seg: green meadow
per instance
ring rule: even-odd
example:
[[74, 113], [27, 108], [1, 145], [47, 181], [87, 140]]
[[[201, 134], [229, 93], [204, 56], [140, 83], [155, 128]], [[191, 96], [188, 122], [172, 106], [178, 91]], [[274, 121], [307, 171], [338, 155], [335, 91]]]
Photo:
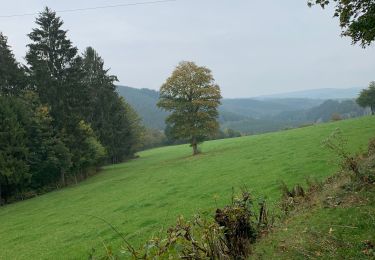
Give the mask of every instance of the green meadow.
[[237, 190], [245, 186], [256, 197], [264, 196], [272, 203], [280, 198], [279, 183], [282, 180], [289, 185], [304, 183], [307, 177], [322, 180], [336, 171], [335, 156], [322, 147], [321, 142], [337, 128], [341, 129], [349, 141], [348, 148], [354, 152], [364, 151], [370, 138], [375, 136], [375, 117], [364, 117], [358, 119], [348, 120], [267, 134], [206, 142], [201, 145], [202, 155], [191, 157], [191, 147], [183, 145], [159, 148], [140, 152], [138, 158], [125, 163], [106, 167], [97, 175], [79, 184], [32, 199], [5, 206], [0, 208], [0, 259], [86, 259], [93, 246], [97, 250], [103, 250], [103, 244], [120, 245], [121, 239], [101, 218], [115, 226], [133, 245], [138, 245], [165, 227], [172, 224], [180, 214], [189, 219], [194, 213], [212, 214], [215, 208], [229, 203], [233, 188]]

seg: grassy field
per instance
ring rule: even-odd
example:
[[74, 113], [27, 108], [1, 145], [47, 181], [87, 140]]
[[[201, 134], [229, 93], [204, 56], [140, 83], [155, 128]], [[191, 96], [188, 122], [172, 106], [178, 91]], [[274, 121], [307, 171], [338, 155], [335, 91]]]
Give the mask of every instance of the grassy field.
[[122, 164], [105, 167], [101, 173], [78, 185], [54, 192], [26, 201], [17, 203], [0, 208], [0, 259], [86, 259], [92, 247], [102, 249], [102, 242], [120, 243], [118, 236], [104, 223], [95, 217], [103, 218], [123, 232], [132, 243], [137, 244], [146, 239], [166, 225], [172, 224], [178, 215], [189, 217], [196, 212], [212, 212], [216, 206], [223, 206], [229, 201], [232, 187], [239, 188], [245, 185], [257, 196], [266, 195], [272, 202], [279, 198], [278, 184], [281, 179], [290, 185], [303, 182], [307, 176], [322, 179], [335, 172], [336, 167], [332, 160], [333, 156], [329, 152], [322, 148], [321, 141], [329, 135], [338, 126], [349, 140], [349, 148], [355, 151], [364, 150], [369, 139], [375, 135], [375, 117], [365, 117], [359, 119], [349, 120], [269, 134], [207, 142], [202, 145], [203, 154], [195, 157], [191, 157], [191, 148], [186, 145], [160, 148], [141, 152], [138, 159]]

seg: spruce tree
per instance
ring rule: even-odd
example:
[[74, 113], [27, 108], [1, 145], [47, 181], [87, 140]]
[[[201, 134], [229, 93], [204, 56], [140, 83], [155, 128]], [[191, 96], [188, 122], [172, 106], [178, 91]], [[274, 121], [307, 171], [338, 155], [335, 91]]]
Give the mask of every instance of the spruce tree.
[[80, 81], [82, 77], [81, 70], [81, 60], [77, 54], [77, 49], [67, 37], [67, 31], [62, 29], [63, 21], [52, 11], [47, 6], [35, 21], [38, 27], [33, 29], [31, 33], [28, 35], [32, 42], [28, 45], [29, 49], [26, 55], [26, 59], [28, 63], [30, 79], [43, 104], [48, 104], [51, 108], [51, 113], [56, 124], [61, 128], [66, 127], [70, 122], [75, 126], [79, 119], [80, 108], [85, 107], [83, 102], [84, 90]]
[[18, 192], [22, 191], [29, 181], [31, 176], [29, 172], [29, 166], [27, 162], [29, 154], [27, 132], [25, 125], [27, 125], [28, 118], [27, 113], [27, 108], [14, 97], [8, 97], [0, 96], [0, 175], [0, 204], [10, 196]]
[[[91, 147], [86, 146], [80, 147], [80, 144], [84, 145], [87, 138], [91, 138], [91, 133], [86, 131], [82, 131], [81, 127], [86, 114], [90, 107], [89, 97], [89, 92], [88, 85], [84, 83], [83, 59], [77, 53], [77, 49], [67, 37], [67, 31], [62, 29], [63, 21], [56, 14], [47, 7], [36, 20], [37, 27], [28, 35], [33, 42], [28, 45], [29, 50], [26, 56], [29, 66], [29, 71], [30, 77], [39, 95], [43, 105], [51, 106], [51, 114], [53, 119], [54, 125], [58, 130], [71, 154], [71, 160], [72, 166], [69, 171], [75, 177], [80, 174], [85, 172], [84, 166], [89, 167], [88, 163], [82, 164], [85, 159], [91, 152]], [[63, 175], [62, 180], [66, 178]]]
[[[117, 81], [117, 77], [112, 75], [108, 75], [109, 70], [104, 68], [104, 61], [92, 47], [88, 47], [83, 54], [83, 69], [84, 77], [83, 82], [87, 91], [87, 95], [86, 97], [88, 105], [84, 112], [84, 117], [86, 122], [90, 123], [94, 130], [98, 130], [102, 127], [105, 127], [104, 122], [109, 116], [109, 110], [111, 105], [111, 101], [115, 98], [116, 88], [113, 82]], [[97, 133], [99, 138], [102, 133]]]
[[7, 42], [7, 37], [0, 32], [0, 95], [19, 95], [22, 90], [26, 87], [26, 80], [23, 67], [17, 62]]
[[133, 109], [118, 95], [114, 83], [118, 77], [108, 74], [109, 70], [104, 68], [104, 61], [93, 48], [88, 47], [83, 54], [83, 59], [84, 81], [85, 87], [88, 91], [87, 99], [89, 104], [85, 110], [85, 121], [89, 123], [94, 131], [99, 140], [107, 150], [107, 155], [110, 162], [114, 163], [121, 162], [122, 160], [133, 156], [137, 149], [143, 129], [140, 124], [140, 119]]
[[133, 157], [135, 153], [140, 147], [141, 139], [144, 132], [144, 128], [141, 124], [141, 120], [138, 115], [132, 107], [127, 103], [123, 97], [119, 97], [113, 107], [113, 115], [111, 119], [112, 123], [113, 142], [112, 149], [112, 159], [113, 163], [117, 163], [127, 158]]

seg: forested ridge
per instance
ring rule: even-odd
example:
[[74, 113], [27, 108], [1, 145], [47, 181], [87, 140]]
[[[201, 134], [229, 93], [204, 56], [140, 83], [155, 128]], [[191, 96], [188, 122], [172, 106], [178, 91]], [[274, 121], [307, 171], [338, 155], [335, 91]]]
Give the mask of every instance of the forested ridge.
[[[331, 121], [332, 117], [338, 116], [341, 119], [353, 118], [365, 115], [370, 113], [369, 109], [361, 108], [354, 99], [357, 95], [351, 96], [347, 96], [352, 98], [340, 99], [331, 99], [293, 98], [281, 97], [283, 98], [270, 98], [260, 99], [252, 98], [230, 99], [222, 98], [219, 110], [219, 120], [222, 131], [233, 131], [240, 132], [245, 135], [277, 131], [316, 123]], [[128, 98], [129, 102], [136, 110], [142, 119], [144, 125], [150, 129], [157, 129], [151, 132], [159, 136], [165, 128], [165, 119], [169, 114], [161, 110], [156, 106], [159, 96], [159, 92], [151, 89], [139, 89], [123, 86], [118, 86], [117, 90], [120, 95]], [[336, 92], [337, 97], [344, 96], [348, 90], [342, 90], [338, 89]], [[332, 94], [332, 89], [328, 93]], [[322, 92], [327, 91], [323, 88]], [[151, 140], [158, 138], [152, 138]]]
[[81, 54], [68, 38], [67, 31], [63, 29], [63, 21], [51, 10], [47, 8], [37, 17], [35, 27], [28, 36], [30, 40], [26, 56], [26, 64], [21, 64], [15, 59], [5, 35], [0, 32], [0, 204], [26, 198], [79, 181], [96, 172], [99, 167], [105, 163], [117, 163], [132, 157], [138, 148], [143, 130], [138, 116], [129, 104], [116, 91], [117, 77], [108, 73], [103, 60], [93, 48], [89, 47]]

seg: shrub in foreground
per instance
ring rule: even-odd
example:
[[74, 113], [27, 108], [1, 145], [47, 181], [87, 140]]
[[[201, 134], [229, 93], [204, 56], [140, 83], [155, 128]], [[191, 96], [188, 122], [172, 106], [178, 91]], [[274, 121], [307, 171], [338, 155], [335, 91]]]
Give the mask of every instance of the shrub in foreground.
[[197, 215], [190, 221], [186, 220], [182, 217], [179, 217], [175, 225], [170, 227], [165, 234], [160, 237], [155, 237], [146, 242], [144, 246], [137, 250], [119, 233], [124, 241], [124, 245], [120, 253], [116, 253], [106, 247], [106, 256], [97, 258], [92, 253], [89, 259], [118, 259], [122, 258], [143, 259], [247, 259], [251, 253], [251, 245], [255, 243], [258, 237], [271, 226], [268, 217], [268, 211], [265, 202], [260, 203], [260, 207], [257, 211], [253, 205], [253, 201], [248, 192], [243, 192], [241, 196], [237, 198], [232, 198], [232, 203], [226, 207], [217, 209], [213, 218], [208, 219]]

